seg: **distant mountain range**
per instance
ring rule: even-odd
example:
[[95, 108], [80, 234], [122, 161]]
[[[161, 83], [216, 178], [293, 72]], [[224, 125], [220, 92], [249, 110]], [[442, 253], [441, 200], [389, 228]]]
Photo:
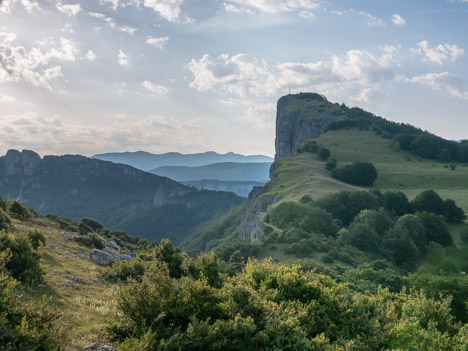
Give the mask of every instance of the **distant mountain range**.
[[139, 170], [131, 166], [93, 159], [78, 155], [48, 156], [40, 157], [36, 152], [25, 150], [21, 151], [9, 150], [6, 155], [0, 158], [0, 195], [5, 199], [18, 199], [41, 214], [53, 213], [76, 220], [82, 217], [93, 217], [108, 227], [117, 230], [124, 230], [130, 234], [154, 240], [168, 237], [174, 242], [181, 240], [191, 231], [206, 221], [214, 218], [242, 202], [241, 198], [232, 193], [200, 190], [185, 186], [170, 179]]
[[269, 178], [269, 169], [271, 165], [271, 162], [253, 163], [246, 163], [225, 162], [221, 163], [216, 163], [198, 167], [176, 166], [165, 166], [150, 170], [149, 172], [178, 181], [189, 181], [206, 179], [207, 180], [236, 181], [261, 181], [266, 182]]
[[119, 163], [126, 164], [142, 170], [146, 171], [165, 166], [177, 166], [196, 167], [203, 166], [215, 163], [227, 162], [244, 163], [250, 163], [273, 162], [273, 158], [262, 155], [256, 155], [246, 156], [230, 152], [225, 154], [221, 154], [211, 151], [202, 153], [188, 154], [184, 154], [173, 152], [162, 154], [154, 154], [142, 151], [136, 152], [108, 153], [94, 155], [92, 158]]

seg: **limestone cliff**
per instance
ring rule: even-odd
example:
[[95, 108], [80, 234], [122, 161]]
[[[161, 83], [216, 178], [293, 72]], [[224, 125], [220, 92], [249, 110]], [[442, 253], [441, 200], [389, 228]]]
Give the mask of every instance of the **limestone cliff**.
[[298, 149], [306, 143], [308, 139], [316, 137], [323, 133], [328, 125], [332, 122], [341, 119], [345, 117], [345, 113], [338, 104], [334, 104], [330, 102], [324, 97], [318, 94], [312, 93], [301, 93], [299, 94], [283, 96], [277, 103], [276, 132], [275, 146], [276, 152], [275, 159], [285, 157], [293, 156]]
[[[293, 156], [300, 147], [301, 147], [311, 138], [317, 137], [325, 132], [327, 126], [332, 122], [345, 118], [345, 113], [338, 104], [334, 104], [330, 102], [324, 97], [318, 94], [312, 93], [302, 93], [298, 94], [283, 96], [278, 101], [277, 106], [276, 129], [275, 147], [276, 151], [275, 159]], [[241, 222], [239, 228], [239, 238], [242, 242], [248, 239], [259, 239], [263, 237], [264, 233], [264, 226], [261, 217], [262, 212], [267, 211], [268, 206], [277, 201], [273, 196], [265, 194], [263, 188], [259, 188], [255, 187], [250, 194], [241, 217]], [[271, 165], [270, 172], [270, 179], [274, 178], [277, 165], [276, 162]]]

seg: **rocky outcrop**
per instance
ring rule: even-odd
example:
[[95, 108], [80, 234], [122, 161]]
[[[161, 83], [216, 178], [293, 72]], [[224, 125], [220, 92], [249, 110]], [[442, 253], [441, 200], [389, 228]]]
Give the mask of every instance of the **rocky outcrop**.
[[[170, 180], [167, 177], [167, 182], [161, 183], [156, 194], [153, 199], [153, 206], [160, 207], [166, 205], [170, 205], [179, 204], [183, 202], [188, 202], [184, 201], [183, 197], [193, 191], [192, 189], [181, 185]], [[186, 204], [189, 206], [189, 203]]]
[[30, 176], [35, 172], [41, 161], [41, 157], [36, 153], [32, 151], [28, 150], [23, 150], [21, 153], [17, 150], [8, 150], [5, 156], [4, 161], [4, 170], [5, 174], [9, 176], [18, 175]]
[[308, 139], [316, 137], [323, 133], [328, 125], [332, 122], [344, 118], [345, 114], [338, 104], [334, 104], [330, 102], [324, 97], [318, 94], [312, 93], [299, 93], [301, 94], [289, 95], [280, 98], [277, 104], [276, 131], [275, 147], [276, 151], [275, 159], [293, 156], [299, 148], [305, 144]]
[[269, 205], [275, 202], [274, 197], [269, 195], [262, 195], [265, 187], [254, 187], [250, 194], [246, 203], [241, 217], [241, 221], [239, 227], [239, 238], [241, 241], [245, 241], [250, 238], [251, 240], [256, 239], [261, 239], [264, 235], [264, 226], [259, 214], [266, 211]]
[[93, 262], [97, 264], [106, 266], [107, 265], [111, 264], [114, 260], [114, 256], [107, 252], [102, 250], [96, 249], [92, 249], [89, 256], [89, 259]]

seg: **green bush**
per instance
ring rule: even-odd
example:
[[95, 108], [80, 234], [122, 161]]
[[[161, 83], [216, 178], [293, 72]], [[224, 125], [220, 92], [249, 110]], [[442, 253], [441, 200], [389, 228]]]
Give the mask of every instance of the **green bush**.
[[29, 232], [28, 235], [29, 238], [31, 243], [31, 246], [36, 250], [41, 246], [45, 246], [46, 242], [46, 240], [43, 234], [36, 229], [34, 230]]
[[468, 244], [468, 227], [466, 227], [461, 231], [460, 236], [460, 237], [463, 243]]
[[331, 171], [337, 167], [337, 161], [336, 159], [332, 159], [327, 161], [325, 166], [326, 170], [327, 170]]
[[31, 218], [31, 213], [29, 209], [18, 201], [10, 201], [8, 204], [8, 210], [12, 217], [22, 220], [26, 220], [30, 218]]
[[10, 229], [11, 224], [11, 220], [9, 216], [2, 210], [0, 210], [0, 231], [3, 230], [7, 231], [8, 230]]
[[325, 148], [320, 148], [318, 152], [319, 159], [323, 161], [325, 161], [329, 158], [331, 154], [329, 149]]
[[411, 205], [414, 211], [424, 212], [422, 211], [433, 213], [439, 215], [444, 215], [444, 203], [441, 197], [433, 190], [424, 190], [411, 201]]
[[3, 230], [0, 234], [0, 253], [5, 253], [7, 256], [7, 261], [5, 265], [6, 271], [13, 277], [23, 282], [31, 283], [40, 281], [42, 280], [43, 272], [39, 265], [40, 256], [35, 252], [32, 249], [29, 237], [25, 235], [16, 235], [5, 233]]
[[363, 162], [357, 161], [350, 165], [347, 165], [343, 167], [335, 168], [332, 172], [332, 176], [341, 181], [347, 183], [355, 185], [367, 186], [371, 186], [377, 178], [378, 173], [375, 167], [372, 163], [368, 162]]
[[62, 335], [60, 331], [58, 321], [60, 314], [51, 308], [50, 301], [44, 298], [41, 302], [25, 302], [21, 297], [21, 292], [16, 281], [7, 276], [0, 266], [0, 349], [5, 351], [24, 350], [57, 350], [62, 349], [59, 342], [63, 342]]
[[467, 217], [462, 209], [456, 205], [456, 203], [451, 199], [446, 199], [443, 203], [443, 207], [444, 215], [446, 219], [449, 223], [462, 223]]
[[151, 263], [145, 260], [140, 257], [137, 257], [132, 260], [127, 262], [128, 261], [115, 260], [112, 265], [103, 269], [102, 274], [105, 279], [112, 282], [125, 282], [131, 279], [140, 281], [146, 270], [147, 270]]
[[301, 151], [313, 153], [317, 153], [319, 149], [319, 147], [316, 143], [316, 141], [311, 141], [302, 146]]

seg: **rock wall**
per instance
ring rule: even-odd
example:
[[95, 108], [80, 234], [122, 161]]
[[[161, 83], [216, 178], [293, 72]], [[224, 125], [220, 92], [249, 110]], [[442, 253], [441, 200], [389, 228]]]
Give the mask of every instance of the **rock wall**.
[[275, 146], [276, 152], [275, 159], [293, 156], [299, 148], [305, 144], [309, 138], [317, 137], [323, 133], [328, 125], [333, 121], [343, 119], [345, 114], [339, 106], [330, 102], [324, 97], [318, 94], [312, 93], [299, 93], [301, 94], [289, 95], [280, 98], [277, 104], [276, 131]]

